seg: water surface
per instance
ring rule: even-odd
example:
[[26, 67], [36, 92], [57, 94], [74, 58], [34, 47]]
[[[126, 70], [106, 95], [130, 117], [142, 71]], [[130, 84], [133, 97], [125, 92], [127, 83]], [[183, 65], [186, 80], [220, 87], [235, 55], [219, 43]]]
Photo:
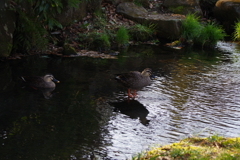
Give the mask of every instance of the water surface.
[[[218, 46], [219, 50], [210, 51], [186, 49], [181, 51], [158, 46], [132, 46], [126, 51], [119, 54], [116, 59], [97, 59], [85, 57], [68, 58], [45, 56], [34, 56], [26, 57], [20, 60], [7, 61], [0, 64], [1, 69], [0, 76], [0, 111], [1, 159], [124, 159], [131, 158], [131, 156], [144, 150], [151, 146], [171, 143], [190, 136], [207, 136], [214, 134], [230, 137], [240, 136], [240, 96], [239, 92], [240, 80], [239, 72], [240, 66], [239, 45], [219, 42]], [[114, 74], [136, 70], [140, 71], [147, 67], [152, 69], [156, 78], [151, 85], [138, 92], [138, 97], [134, 100], [127, 100], [126, 89], [114, 81]], [[23, 87], [18, 77], [22, 75], [42, 75], [46, 73], [51, 73], [61, 82], [53, 91], [37, 90], [27, 87]]]

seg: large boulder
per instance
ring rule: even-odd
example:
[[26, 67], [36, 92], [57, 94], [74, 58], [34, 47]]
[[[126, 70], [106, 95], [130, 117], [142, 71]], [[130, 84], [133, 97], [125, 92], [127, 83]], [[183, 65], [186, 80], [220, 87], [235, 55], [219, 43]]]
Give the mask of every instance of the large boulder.
[[155, 24], [157, 28], [157, 36], [159, 39], [166, 40], [175, 40], [180, 38], [181, 30], [181, 21], [185, 19], [185, 16], [176, 14], [170, 14], [172, 15], [166, 14], [160, 14], [156, 15], [150, 15], [145, 19], [145, 23], [150, 24]]
[[144, 24], [155, 24], [156, 26], [157, 31], [157, 35], [160, 39], [173, 40], [179, 39], [180, 36], [181, 22], [184, 18], [185, 20], [185, 16], [181, 15], [171, 14], [151, 14], [147, 12], [147, 10], [140, 6], [136, 6], [134, 3], [130, 2], [123, 2], [118, 5], [117, 8], [116, 12], [126, 17], [127, 18], [139, 23]]
[[236, 21], [240, 20], [240, 0], [218, 0], [216, 4], [215, 5], [214, 11], [214, 15], [217, 19], [217, 20], [221, 22], [223, 26], [227, 33], [232, 33], [234, 29], [234, 27], [233, 27]]
[[131, 2], [123, 2], [121, 3], [117, 6], [116, 11], [117, 13], [123, 15], [125, 17], [134, 21], [138, 21], [142, 19], [147, 17], [148, 13], [148, 11], [144, 8], [142, 6], [138, 6]]
[[202, 15], [201, 6], [200, 8], [199, 0], [164, 0], [163, 6], [167, 8], [172, 12], [178, 14], [183, 14], [185, 15], [190, 13], [192, 14], [194, 13], [200, 16]]
[[16, 17], [14, 12], [8, 9], [7, 10], [8, 4], [8, 0], [3, 0], [1, 1], [0, 2], [0, 25], [1, 23], [0, 32], [0, 57], [6, 57], [10, 55], [12, 49], [13, 35], [15, 29], [16, 24], [15, 26]]

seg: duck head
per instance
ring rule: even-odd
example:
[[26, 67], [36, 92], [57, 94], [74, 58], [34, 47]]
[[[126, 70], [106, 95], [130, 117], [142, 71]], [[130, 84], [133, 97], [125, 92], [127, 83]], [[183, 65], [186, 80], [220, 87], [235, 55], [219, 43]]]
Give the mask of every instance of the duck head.
[[141, 75], [146, 76], [148, 77], [152, 75], [152, 70], [149, 68], [144, 69], [141, 73]]
[[55, 77], [51, 74], [46, 74], [43, 78], [45, 82], [49, 82], [54, 81], [52, 82], [60, 83], [60, 81], [54, 78]]

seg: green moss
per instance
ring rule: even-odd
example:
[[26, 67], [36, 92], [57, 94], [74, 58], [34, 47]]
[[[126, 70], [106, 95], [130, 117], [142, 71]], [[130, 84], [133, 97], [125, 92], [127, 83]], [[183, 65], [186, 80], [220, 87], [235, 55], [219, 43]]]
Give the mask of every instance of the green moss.
[[213, 135], [213, 136], [206, 138], [196, 138], [198, 137], [188, 138], [183, 140], [177, 143], [175, 143], [156, 148], [151, 149], [153, 150], [148, 151], [147, 150], [145, 154], [138, 155], [138, 157], [134, 157], [133, 159], [139, 159], [137, 160], [146, 159], [151, 159], [152, 157], [156, 157], [168, 159], [183, 160], [217, 160], [232, 159], [239, 160], [240, 154], [240, 137], [236, 138], [227, 138], [221, 137], [217, 135]]
[[170, 11], [177, 14], [183, 14], [184, 12], [184, 7], [182, 6], [179, 6], [175, 7], [170, 7], [168, 8], [169, 10]]

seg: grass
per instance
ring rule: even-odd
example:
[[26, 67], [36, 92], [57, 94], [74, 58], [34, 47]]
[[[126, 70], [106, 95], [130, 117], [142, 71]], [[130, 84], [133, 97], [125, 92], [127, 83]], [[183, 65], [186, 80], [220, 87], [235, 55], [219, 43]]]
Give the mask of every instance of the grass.
[[217, 41], [222, 40], [226, 35], [223, 29], [219, 26], [213, 23], [202, 24], [199, 22], [199, 18], [197, 17], [193, 14], [188, 14], [186, 17], [186, 18], [182, 23], [181, 38], [183, 39], [183, 43], [193, 43], [197, 45], [207, 46], [208, 47], [212, 47], [216, 45]]
[[186, 17], [186, 19], [182, 21], [182, 27], [181, 34], [182, 38], [186, 41], [191, 41], [197, 38], [200, 34], [203, 27], [199, 22], [199, 18], [197, 17], [193, 14], [188, 14]]
[[129, 40], [129, 35], [127, 29], [125, 27], [121, 26], [118, 30], [116, 34], [116, 41], [118, 44], [118, 45], [123, 47], [124, 46], [128, 44]]
[[78, 46], [82, 49], [91, 49], [100, 51], [107, 50], [110, 48], [110, 42], [108, 34], [107, 34], [103, 32], [104, 33], [99, 32], [101, 33], [95, 32], [89, 32], [91, 33], [83, 34], [79, 34], [78, 37], [78, 41], [80, 42], [81, 46]]
[[198, 43], [199, 43], [203, 46], [204, 45], [212, 46], [216, 45], [217, 41], [222, 40], [223, 40], [223, 38], [227, 35], [224, 32], [224, 30], [218, 26], [213, 23], [207, 23], [202, 29], [200, 34], [198, 38], [194, 41]]
[[233, 40], [236, 41], [240, 41], [240, 21], [239, 21], [235, 23], [233, 35]]
[[134, 160], [142, 160], [159, 159], [180, 160], [240, 160], [240, 137], [236, 138], [226, 138], [216, 135], [214, 135], [207, 138], [202, 138], [196, 137], [188, 138], [184, 139], [177, 143], [173, 143], [169, 145], [161, 146], [163, 147], [154, 148], [151, 150], [144, 153], [139, 154], [135, 157], [131, 158]]
[[139, 24], [135, 24], [135, 25], [129, 28], [129, 34], [132, 40], [137, 41], [145, 42], [146, 41], [154, 39], [155, 34], [156, 30], [156, 26], [153, 24], [152, 24], [148, 26], [143, 25]]

